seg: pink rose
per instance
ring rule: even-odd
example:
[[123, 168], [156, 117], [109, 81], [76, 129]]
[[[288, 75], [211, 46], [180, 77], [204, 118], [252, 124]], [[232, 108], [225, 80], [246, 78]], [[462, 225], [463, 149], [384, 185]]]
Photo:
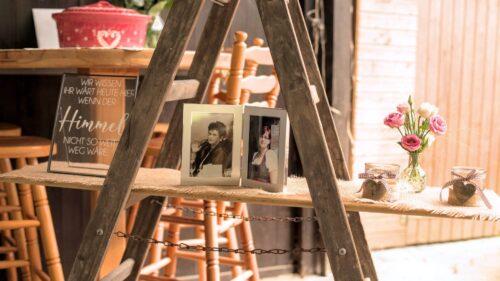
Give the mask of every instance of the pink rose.
[[403, 114], [407, 113], [408, 111], [409, 113], [410, 107], [407, 103], [402, 103], [397, 106], [397, 111]]
[[430, 130], [434, 133], [438, 135], [444, 135], [447, 129], [447, 125], [443, 118], [442, 117], [438, 115], [433, 115], [429, 120], [429, 122]]
[[421, 146], [421, 140], [418, 136], [414, 134], [410, 134], [410, 135], [403, 136], [401, 142], [401, 146], [408, 151], [413, 152], [418, 150]]
[[398, 112], [393, 112], [395, 113], [390, 113], [384, 120], [384, 124], [392, 128], [397, 128], [403, 125], [404, 123], [404, 116], [402, 113]]

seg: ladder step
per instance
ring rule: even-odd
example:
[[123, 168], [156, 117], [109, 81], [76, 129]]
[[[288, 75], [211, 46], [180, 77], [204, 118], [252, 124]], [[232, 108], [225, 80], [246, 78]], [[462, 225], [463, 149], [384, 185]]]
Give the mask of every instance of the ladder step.
[[177, 80], [173, 81], [173, 83], [170, 89], [165, 98], [165, 102], [175, 101], [178, 100], [189, 99], [195, 97], [199, 85], [199, 81], [195, 79], [190, 79], [186, 80]]
[[21, 211], [21, 207], [19, 206], [0, 206], [0, 213], [8, 213], [16, 211]]
[[0, 230], [10, 230], [15, 229], [32, 227], [36, 227], [40, 226], [40, 222], [36, 220], [15, 220], [11, 221], [0, 221]]
[[16, 260], [12, 261], [0, 261], [0, 271], [1, 269], [16, 268], [21, 267], [25, 267], [30, 265], [28, 261], [20, 260]]
[[8, 246], [1, 246], [0, 249], [0, 254], [3, 254], [17, 251], [17, 248], [16, 247]]
[[171, 259], [167, 257], [162, 259], [152, 264], [150, 264], [142, 268], [140, 273], [146, 275], [148, 275], [154, 272], [159, 270], [169, 264], [171, 260]]
[[172, 278], [161, 276], [156, 276], [144, 275], [140, 275], [139, 280], [142, 281], [178, 281], [180, 280], [176, 278]]
[[[188, 239], [179, 241], [179, 243], [182, 243], [190, 246], [205, 245], [205, 239], [201, 238], [197, 239]], [[228, 241], [227, 238], [223, 237], [218, 237], [217, 242], [218, 240], [218, 244], [227, 244]]]
[[243, 222], [243, 220], [239, 219], [226, 219], [228, 220], [224, 220], [217, 229], [218, 233], [221, 234], [225, 232], [231, 228], [235, 227]]
[[102, 281], [121, 281], [126, 279], [130, 274], [135, 263], [134, 259], [129, 258], [123, 262], [116, 268], [107, 275], [100, 280]]
[[243, 273], [236, 277], [230, 280], [233, 281], [244, 281], [248, 279], [253, 276], [253, 272], [249, 270], [245, 271]]
[[[204, 252], [190, 252], [186, 251], [180, 250], [176, 252], [177, 257], [180, 258], [195, 260], [204, 260], [206, 257]], [[227, 257], [223, 256], [219, 256], [219, 262], [222, 264], [230, 265], [235, 266], [244, 266], [245, 262], [242, 260]]]
[[196, 225], [203, 226], [204, 224], [204, 220], [192, 218], [188, 218], [175, 216], [171, 215], [162, 215], [161, 217], [161, 221], [166, 222], [179, 224], [190, 225]]

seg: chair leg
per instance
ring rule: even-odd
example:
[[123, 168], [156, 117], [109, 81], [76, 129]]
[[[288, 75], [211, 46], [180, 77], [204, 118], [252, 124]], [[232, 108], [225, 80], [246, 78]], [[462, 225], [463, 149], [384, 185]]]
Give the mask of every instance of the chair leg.
[[[40, 248], [38, 242], [38, 235], [36, 227], [25, 228], [25, 230], [27, 247], [29, 256], [30, 264], [33, 269], [42, 269], [42, 265], [40, 252]], [[18, 192], [21, 205], [23, 212], [25, 218], [30, 219], [34, 219], [38, 220], [35, 214], [35, 208], [33, 204], [33, 198], [32, 193], [31, 186], [26, 184], [18, 184]], [[16, 168], [20, 169], [26, 166], [26, 160], [23, 158], [16, 158]], [[37, 281], [41, 279], [35, 274], [31, 276], [33, 276], [33, 280]]]
[[[168, 278], [175, 278], [176, 272], [177, 259], [176, 256], [177, 248], [173, 247], [167, 247], [167, 257], [170, 258], [170, 262], [167, 266], [165, 270], [165, 276]], [[180, 239], [180, 225], [173, 223], [169, 223], [167, 240], [174, 243], [178, 243]], [[179, 206], [182, 199], [180, 198], [174, 198], [171, 203], [175, 206]], [[176, 216], [182, 216], [182, 210], [177, 209], [174, 214]]]
[[[27, 246], [26, 248], [26, 237], [24, 229], [17, 229], [13, 231], [17, 246], [17, 256], [19, 260], [29, 261]], [[17, 193], [17, 189], [15, 184], [9, 183], [4, 183], [4, 187], [7, 194], [7, 204], [14, 206], [20, 206], [19, 198]], [[9, 159], [0, 159], [0, 172], [3, 173], [7, 172], [12, 171], [12, 167]], [[21, 266], [21, 276], [22, 280], [32, 280], [32, 274], [29, 266]], [[23, 220], [23, 217], [21, 211], [16, 211], [9, 214], [12, 220]]]
[[[204, 218], [205, 234], [205, 246], [211, 248], [218, 247], [217, 217], [215, 216], [209, 215], [209, 213], [214, 213], [217, 211], [216, 206], [216, 202], [212, 200], [204, 200], [205, 220]], [[206, 256], [207, 278], [208, 281], [216, 281], [220, 280], [219, 252], [213, 251], [206, 251]]]
[[[150, 248], [150, 264], [154, 264], [161, 260], [162, 249], [162, 245], [158, 244], [152, 244]], [[163, 241], [164, 237], [165, 223], [164, 223], [160, 221], [157, 226], [155, 231], [154, 238], [155, 239], [159, 241]], [[158, 276], [159, 272], [157, 269], [156, 271], [151, 274], [154, 276]]]
[[126, 229], [127, 233], [131, 233], [131, 232], [133, 228], [139, 207], [139, 203], [132, 205], [129, 209], [128, 215], [127, 216]]
[[[238, 243], [237, 238], [236, 231], [234, 227], [230, 227], [226, 232], [226, 237], [228, 241], [227, 245], [229, 249], [234, 249], [238, 248]], [[232, 277], [235, 278], [241, 274], [242, 272], [242, 267], [240, 266], [232, 266], [231, 269]], [[229, 257], [232, 259], [236, 260], [240, 260], [240, 258], [239, 254], [233, 253], [229, 253]]]
[[[207, 277], [206, 268], [206, 264], [204, 260], [200, 259], [197, 261], [198, 277], [199, 281], [205, 281]], [[195, 232], [196, 238], [204, 239], [204, 230], [202, 227], [198, 226], [195, 228]], [[202, 220], [204, 219], [204, 215], [201, 213], [197, 213], [195, 218]]]
[[[255, 249], [253, 242], [253, 236], [251, 230], [250, 222], [245, 220], [239, 225], [239, 227], [242, 245], [244, 250], [249, 251]], [[247, 253], [244, 256], [247, 269], [252, 271], [254, 273], [250, 279], [252, 281], [256, 281], [260, 280], [257, 262], [255, 254]], [[249, 215], [246, 203], [235, 203], [235, 208], [241, 208], [241, 212], [242, 216], [247, 217]]]
[[[52, 281], [65, 281], [59, 253], [53, 222], [45, 186], [35, 185], [32, 186], [33, 196], [37, 216], [40, 222], [41, 235], [44, 252], [49, 276]], [[28, 159], [28, 165], [37, 165], [37, 160], [35, 159]]]
[[[17, 281], [18, 279], [17, 269], [13, 267], [7, 269], [7, 280], [10, 281]], [[10, 230], [5, 230], [3, 231], [2, 232], [2, 246], [15, 246], [9, 244], [4, 237], [12, 237], [12, 231]], [[12, 252], [8, 252], [10, 253], [5, 253], [5, 257], [6, 261], [14, 261], [15, 259], [15, 254]], [[0, 220], [4, 221], [8, 221], [9, 217], [8, 213], [3, 213], [1, 214], [0, 215]], [[4, 197], [0, 198], [0, 206], [6, 206], [7, 204], [6, 200]], [[5, 187], [4, 189], [3, 183], [0, 183], [0, 190], [1, 192], [5, 192]]]
[[[237, 236], [236, 235], [235, 229], [236, 228], [232, 227], [225, 232], [225, 235], [227, 239], [227, 247], [233, 249], [238, 248]], [[226, 212], [226, 202], [224, 201], [218, 201], [217, 204], [217, 213], [220, 214], [225, 214]], [[242, 273], [242, 270], [241, 266], [231, 266], [231, 273], [233, 278], [234, 278], [238, 276]], [[229, 253], [229, 257], [232, 259], [239, 260], [239, 254], [233, 253]], [[218, 223], [219, 225], [223, 223], [224, 219], [221, 217], [217, 217]]]

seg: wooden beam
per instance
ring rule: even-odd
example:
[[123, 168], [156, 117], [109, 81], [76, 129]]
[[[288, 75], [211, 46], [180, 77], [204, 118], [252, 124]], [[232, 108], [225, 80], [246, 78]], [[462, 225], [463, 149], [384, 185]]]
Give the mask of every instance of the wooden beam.
[[353, 8], [353, 0], [337, 0], [333, 1], [325, 1], [325, 18], [326, 54], [326, 91], [329, 99], [332, 106], [340, 111], [340, 114], [335, 116], [338, 132], [344, 137], [340, 139], [342, 149], [347, 153], [345, 157], [348, 167], [350, 167], [351, 145], [348, 135], [350, 130], [352, 109], [353, 103], [352, 99], [353, 73], [353, 47], [354, 43]]
[[131, 272], [132, 269], [134, 264], [134, 260], [132, 259], [128, 259], [123, 262], [115, 269], [107, 275], [100, 280], [101, 281], [121, 281], [128, 277]]
[[164, 101], [167, 102], [180, 100], [187, 99], [191, 99], [196, 95], [199, 84], [198, 80], [192, 79], [188, 79], [190, 80], [185, 80], [173, 81], [172, 87], [171, 88], [167, 94]]
[[289, 115], [291, 124], [294, 132], [308, 185], [313, 202], [319, 221], [323, 238], [328, 254], [333, 274], [337, 281], [348, 280], [363, 281], [363, 275], [344, 207], [340, 198], [337, 179], [328, 148], [318, 112], [315, 105], [314, 99], [311, 95], [309, 81], [295, 33], [292, 21], [302, 20], [296, 17], [291, 18], [285, 0], [273, 1], [257, 0], [258, 8], [271, 51]]
[[[198, 89], [195, 97], [191, 99], [179, 101], [177, 105], [161, 150], [160, 154], [155, 167], [163, 167], [175, 169], [179, 167], [182, 142], [182, 125], [183, 107], [184, 103], [199, 103], [203, 100], [218, 57], [221, 50], [230, 27], [240, 0], [232, 0], [229, 4], [223, 5], [213, 5], [207, 20], [202, 34], [199, 41], [193, 62], [188, 73], [188, 79], [196, 79], [199, 83]], [[160, 196], [152, 196], [141, 202], [137, 216], [136, 221], [141, 221], [145, 223], [135, 225], [131, 234], [143, 237], [152, 237], [156, 226], [161, 215], [162, 205], [167, 198]], [[131, 281], [137, 279], [140, 269], [144, 262], [149, 245], [136, 241], [129, 241], [123, 259], [131, 257], [137, 261], [133, 271], [128, 280]]]
[[[310, 40], [307, 31], [305, 20], [298, 0], [291, 0], [289, 3], [289, 10], [292, 18], [298, 19], [293, 22], [295, 31], [304, 61], [310, 83], [316, 87], [317, 93], [320, 100], [317, 107], [325, 135], [327, 144], [336, 174], [339, 179], [350, 180], [350, 177], [338, 132], [333, 117], [325, 89]], [[356, 248], [361, 265], [363, 269], [364, 277], [369, 277], [373, 281], [378, 280], [361, 221], [360, 216], [358, 212], [349, 212], [348, 217]], [[340, 92], [339, 94], [350, 96], [350, 93]], [[348, 139], [347, 135], [344, 139]]]
[[131, 186], [135, 179], [155, 124], [163, 107], [164, 96], [170, 89], [186, 47], [204, 1], [196, 0], [175, 1], [166, 22], [166, 27], [160, 37], [158, 46], [155, 50], [140, 89], [123, 134], [118, 145], [97, 203], [96, 209], [86, 229], [68, 280], [73, 281], [94, 281], [101, 265], [106, 249], [119, 215], [129, 197]]

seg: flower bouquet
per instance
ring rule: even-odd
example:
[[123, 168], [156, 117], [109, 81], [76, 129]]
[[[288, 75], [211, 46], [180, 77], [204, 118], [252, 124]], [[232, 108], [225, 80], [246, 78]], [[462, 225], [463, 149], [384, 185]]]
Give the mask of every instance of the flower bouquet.
[[426, 178], [426, 174], [419, 164], [419, 155], [434, 142], [434, 135], [444, 135], [447, 129], [446, 121], [438, 114], [438, 108], [430, 103], [425, 102], [421, 104], [417, 111], [415, 110], [411, 94], [407, 103], [399, 104], [396, 112], [390, 113], [384, 120], [384, 124], [390, 127], [398, 130], [401, 135], [401, 141], [397, 143], [409, 153], [409, 163], [407, 168], [402, 171], [398, 181], [398, 186], [411, 192], [420, 192], [425, 188]]

